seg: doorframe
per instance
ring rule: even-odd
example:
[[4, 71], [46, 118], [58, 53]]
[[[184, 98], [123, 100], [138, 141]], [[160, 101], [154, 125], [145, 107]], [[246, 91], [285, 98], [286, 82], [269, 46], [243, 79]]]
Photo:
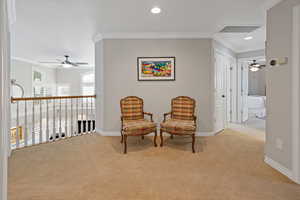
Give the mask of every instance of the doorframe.
[[[256, 60], [265, 59], [265, 56], [257, 56], [255, 57], [243, 58], [237, 59], [237, 83], [236, 81], [237, 85], [236, 87], [237, 91], [237, 106], [236, 111], [237, 121], [235, 122], [239, 123], [243, 123], [242, 118], [242, 113], [244, 106], [242, 99], [242, 95], [243, 81], [242, 68], [241, 64], [247, 61], [252, 60]], [[248, 76], [248, 83], [249, 81], [249, 74]]]
[[292, 168], [293, 178], [296, 183], [300, 184], [300, 146], [299, 148], [300, 142], [300, 128], [299, 124], [300, 120], [300, 104], [299, 106], [300, 94], [299, 90], [300, 88], [300, 72], [299, 68], [300, 64], [300, 12], [300, 5], [293, 7], [293, 32], [292, 53], [293, 51], [292, 58], [293, 58], [292, 63], [292, 100]]

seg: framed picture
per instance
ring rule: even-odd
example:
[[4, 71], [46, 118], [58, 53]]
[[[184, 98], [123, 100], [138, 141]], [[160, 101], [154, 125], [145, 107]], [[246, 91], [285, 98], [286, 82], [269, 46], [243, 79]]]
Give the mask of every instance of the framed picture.
[[137, 62], [138, 77], [138, 81], [175, 81], [175, 57], [138, 57]]

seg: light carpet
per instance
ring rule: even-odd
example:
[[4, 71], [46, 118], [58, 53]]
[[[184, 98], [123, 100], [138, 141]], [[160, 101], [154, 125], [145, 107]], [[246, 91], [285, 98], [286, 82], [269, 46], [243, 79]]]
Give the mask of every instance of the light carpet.
[[14, 151], [9, 161], [9, 200], [147, 200], [226, 200], [300, 200], [300, 186], [295, 184], [263, 162], [264, 156], [264, 140], [231, 130], [227, 130], [215, 137], [198, 137], [196, 143], [196, 154], [191, 153], [191, 137], [175, 137], [173, 141], [167, 136], [164, 148], [159, 147], [155, 148], [152, 144], [152, 137], [146, 137], [144, 141], [139, 137], [128, 137], [128, 155], [121, 154], [123, 149], [120, 143], [120, 137], [103, 137], [97, 134], [80, 136], [53, 143], [41, 145]]

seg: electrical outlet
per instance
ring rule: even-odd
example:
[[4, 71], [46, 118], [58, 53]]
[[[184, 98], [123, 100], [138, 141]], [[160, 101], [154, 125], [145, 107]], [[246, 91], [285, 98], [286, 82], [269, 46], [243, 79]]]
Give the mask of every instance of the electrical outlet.
[[283, 148], [283, 141], [279, 138], [277, 138], [276, 141], [276, 148], [280, 150], [284, 149]]

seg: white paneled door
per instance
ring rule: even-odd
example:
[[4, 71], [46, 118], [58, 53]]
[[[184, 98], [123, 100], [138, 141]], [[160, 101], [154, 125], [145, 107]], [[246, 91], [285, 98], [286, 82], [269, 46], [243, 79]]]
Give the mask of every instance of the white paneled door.
[[227, 123], [226, 117], [227, 113], [226, 108], [226, 96], [227, 92], [226, 85], [226, 73], [228, 65], [227, 59], [221, 54], [217, 52], [215, 52], [215, 111], [214, 115], [215, 117], [214, 130], [215, 132], [219, 132], [226, 128], [226, 121]]

